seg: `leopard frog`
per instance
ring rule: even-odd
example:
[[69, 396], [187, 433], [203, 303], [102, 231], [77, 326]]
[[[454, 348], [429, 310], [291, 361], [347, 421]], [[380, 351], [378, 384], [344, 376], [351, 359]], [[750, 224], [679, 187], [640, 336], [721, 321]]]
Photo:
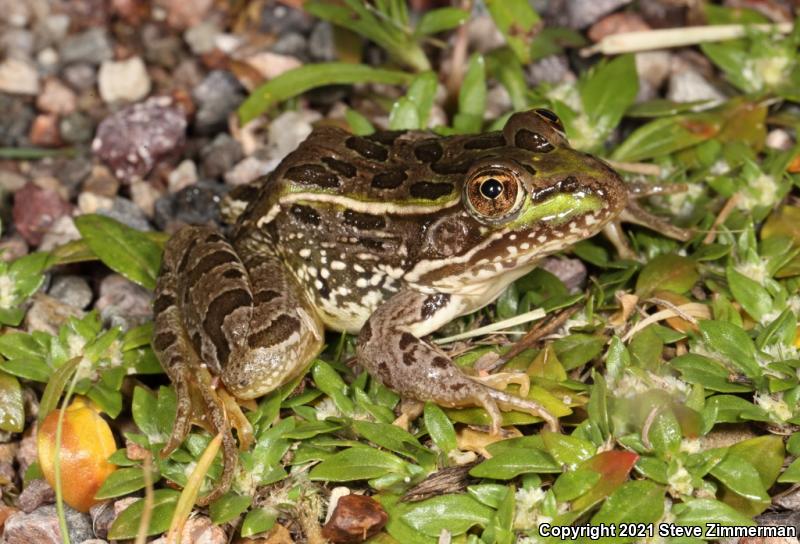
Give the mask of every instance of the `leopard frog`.
[[176, 449], [194, 421], [223, 434], [224, 470], [213, 491], [200, 502], [208, 502], [228, 489], [235, 469], [237, 445], [230, 426], [235, 427], [241, 444], [248, 442], [247, 424], [236, 403], [264, 395], [302, 374], [323, 346], [325, 329], [358, 334], [357, 361], [375, 378], [404, 397], [451, 407], [481, 406], [489, 413], [495, 433], [501, 425], [501, 408], [521, 410], [541, 417], [554, 430], [558, 420], [534, 401], [503, 391], [464, 373], [425, 337], [455, 318], [474, 311], [493, 301], [510, 283], [532, 270], [540, 259], [604, 230], [620, 245], [619, 220], [630, 219], [668, 232], [671, 228], [634, 205], [619, 175], [601, 160], [570, 148], [558, 117], [546, 109], [513, 114], [500, 132], [442, 137], [426, 131], [385, 131], [362, 138], [332, 126], [319, 127], [266, 178], [238, 191], [226, 214], [237, 217], [228, 237], [209, 227], [189, 226], [176, 233], [167, 244], [156, 291], [154, 350], [177, 390], [178, 410], [174, 431], [164, 451]]

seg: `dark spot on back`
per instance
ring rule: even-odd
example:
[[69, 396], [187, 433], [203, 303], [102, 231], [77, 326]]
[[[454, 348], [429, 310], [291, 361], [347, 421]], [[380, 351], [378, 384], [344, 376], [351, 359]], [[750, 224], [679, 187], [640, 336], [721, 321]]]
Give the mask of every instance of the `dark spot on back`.
[[345, 141], [345, 145], [356, 152], [363, 157], [372, 160], [381, 161], [386, 161], [388, 158], [388, 150], [379, 144], [375, 142], [362, 137], [352, 136]]
[[330, 290], [329, 286], [327, 282], [324, 278], [320, 277], [319, 276], [318, 281], [320, 281], [321, 286], [317, 290], [319, 294], [322, 299], [328, 300], [330, 296]]
[[333, 171], [345, 177], [350, 178], [354, 177], [358, 170], [352, 165], [346, 162], [330, 157], [323, 157], [321, 160]]
[[244, 276], [243, 272], [237, 269], [229, 269], [231, 270], [227, 270], [223, 273], [223, 277], [229, 279], [236, 279], [243, 278]]
[[546, 119], [552, 125], [558, 130], [564, 133], [564, 127], [559, 117], [555, 113], [550, 110], [543, 108], [539, 108], [534, 110], [538, 115]]
[[343, 215], [344, 217], [343, 222], [347, 225], [352, 226], [360, 230], [381, 229], [385, 227], [386, 223], [383, 217], [365, 213], [361, 213], [350, 210], [345, 210]]
[[363, 344], [369, 342], [372, 336], [372, 329], [369, 321], [366, 321], [362, 327], [359, 336], [359, 343]]
[[535, 175], [537, 174], [537, 170], [532, 166], [529, 164], [523, 164], [523, 166], [531, 175]]
[[531, 131], [527, 129], [519, 129], [515, 136], [515, 145], [520, 148], [539, 153], [545, 153], [550, 151], [553, 149], [553, 145], [542, 135]]
[[408, 332], [403, 332], [401, 335], [400, 340], [398, 345], [401, 350], [405, 350], [408, 346], [412, 345], [419, 340], [412, 334]]
[[154, 303], [154, 314], [159, 314], [165, 310], [169, 307], [175, 304], [175, 298], [171, 294], [165, 293], [161, 293], [156, 299]]
[[470, 161], [462, 161], [456, 163], [438, 162], [431, 165], [431, 170], [436, 173], [442, 175], [466, 174], [470, 166]]
[[246, 184], [234, 187], [228, 194], [228, 198], [237, 201], [251, 202], [257, 198], [260, 190], [260, 186], [253, 183]]
[[199, 242], [197, 238], [191, 239], [191, 241], [182, 256], [178, 266], [178, 273], [183, 273], [188, 265], [188, 262], [193, 251]]
[[474, 137], [469, 139], [465, 142], [463, 147], [468, 150], [483, 149], [487, 149], [506, 146], [506, 142], [501, 132], [496, 132]]
[[366, 248], [373, 250], [380, 251], [384, 250], [384, 245], [382, 241], [377, 239], [369, 238], [359, 238], [358, 242]]
[[287, 170], [284, 177], [290, 180], [301, 183], [327, 188], [334, 188], [339, 186], [339, 180], [337, 176], [329, 172], [324, 166], [317, 164], [307, 164], [292, 167]]
[[453, 184], [444, 182], [439, 182], [419, 181], [410, 186], [410, 193], [412, 197], [434, 200], [452, 193], [454, 188]]
[[230, 355], [230, 347], [222, 329], [225, 318], [238, 308], [252, 306], [252, 296], [244, 289], [238, 288], [220, 293], [209, 305], [203, 324], [203, 329], [216, 349], [217, 360], [223, 368], [227, 363]]
[[280, 296], [280, 292], [270, 289], [265, 289], [267, 290], [262, 290], [255, 293], [254, 300], [254, 304], [263, 304], [271, 301]]
[[431, 360], [431, 365], [435, 368], [443, 369], [447, 368], [449, 364], [449, 360], [445, 357], [437, 356]]
[[272, 346], [284, 341], [295, 332], [299, 331], [300, 325], [299, 320], [291, 316], [282, 313], [265, 328], [252, 334], [248, 338], [248, 344], [251, 349], [264, 348]]
[[402, 362], [407, 366], [413, 366], [415, 362], [415, 360], [413, 354], [406, 352], [405, 351], [402, 355]]
[[221, 265], [238, 263], [236, 256], [231, 252], [222, 250], [218, 250], [202, 257], [196, 266], [190, 270], [187, 282], [189, 289], [194, 288], [202, 279], [207, 273]]
[[220, 234], [216, 233], [211, 233], [205, 238], [205, 242], [211, 244], [209, 243], [213, 243], [224, 242], [225, 240]]
[[393, 170], [377, 174], [372, 178], [371, 186], [379, 189], [393, 189], [399, 187], [407, 178], [407, 173], [403, 170]]
[[443, 154], [443, 149], [440, 143], [436, 140], [426, 140], [414, 147], [414, 151], [415, 157], [419, 160], [426, 163], [433, 163], [439, 160]]
[[386, 131], [378, 131], [366, 137], [367, 139], [372, 140], [381, 144], [386, 145], [392, 145], [397, 138], [405, 133], [407, 131], [399, 130], [390, 130]]
[[436, 312], [447, 304], [450, 300], [450, 295], [446, 293], [439, 293], [430, 295], [423, 301], [421, 312], [421, 318], [426, 320], [432, 317]]
[[177, 339], [176, 335], [169, 331], [165, 331], [167, 332], [162, 332], [155, 336], [152, 343], [153, 348], [158, 352], [162, 352], [172, 345]]
[[458, 392], [462, 390], [465, 386], [465, 384], [463, 383], [455, 383], [451, 385], [450, 386], [451, 391]]
[[307, 224], [316, 226], [319, 225], [321, 220], [319, 215], [313, 208], [297, 204], [294, 204], [290, 209], [291, 214], [302, 222]]
[[574, 192], [580, 189], [580, 184], [577, 179], [573, 176], [569, 176], [563, 180], [559, 184], [559, 188], [561, 192]]

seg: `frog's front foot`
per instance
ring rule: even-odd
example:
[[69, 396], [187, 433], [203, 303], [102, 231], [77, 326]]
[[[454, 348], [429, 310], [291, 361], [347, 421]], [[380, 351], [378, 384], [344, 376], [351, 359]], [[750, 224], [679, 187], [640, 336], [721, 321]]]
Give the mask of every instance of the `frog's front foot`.
[[493, 434], [500, 434], [502, 419], [500, 408], [520, 410], [542, 418], [552, 430], [559, 430], [558, 420], [539, 403], [499, 390], [466, 375], [444, 354], [432, 345], [419, 338], [435, 330], [458, 314], [460, 304], [456, 297], [445, 294], [428, 295], [414, 291], [404, 291], [394, 296], [378, 308], [363, 327], [358, 340], [358, 360], [372, 375], [403, 396], [422, 401], [432, 401], [447, 407], [481, 406], [489, 413]]

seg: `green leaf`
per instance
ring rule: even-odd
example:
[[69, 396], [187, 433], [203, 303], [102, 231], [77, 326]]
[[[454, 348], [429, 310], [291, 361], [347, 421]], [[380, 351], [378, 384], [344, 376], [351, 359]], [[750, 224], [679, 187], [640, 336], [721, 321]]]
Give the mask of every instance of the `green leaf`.
[[605, 338], [601, 336], [581, 333], [576, 333], [556, 340], [553, 344], [556, 354], [564, 369], [568, 371], [579, 367], [587, 363], [600, 355], [606, 342]]
[[707, 347], [722, 355], [733, 365], [739, 369], [749, 378], [756, 379], [762, 377], [762, 370], [756, 360], [756, 351], [753, 341], [743, 329], [726, 321], [705, 320], [700, 322], [699, 327]]
[[541, 25], [541, 20], [538, 14], [533, 9], [527, 0], [486, 0], [485, 4], [497, 27], [503, 34], [507, 42], [516, 55], [520, 62], [526, 64], [530, 61], [531, 45]]
[[684, 293], [691, 289], [699, 278], [695, 262], [691, 259], [673, 254], [658, 255], [649, 262], [640, 273], [636, 285], [636, 292], [639, 297], [644, 298], [648, 297], [654, 292], [660, 290], [672, 291], [678, 293]]
[[312, 469], [309, 474], [310, 480], [323, 480], [336, 482], [372, 479], [394, 473], [403, 473], [406, 464], [396, 456], [380, 450], [363, 446], [355, 446], [337, 453]]
[[417, 130], [422, 128], [417, 109], [415, 104], [409, 98], [403, 97], [393, 103], [389, 118], [389, 130]]
[[591, 489], [599, 480], [601, 476], [598, 472], [587, 469], [579, 469], [575, 470], [569, 470], [561, 474], [554, 483], [553, 487], [553, 491], [560, 502], [570, 501], [582, 495]]
[[223, 524], [234, 520], [246, 511], [252, 503], [253, 497], [240, 495], [232, 492], [229, 492], [212, 502], [209, 506], [209, 513], [212, 522], [216, 524]]
[[438, 448], [446, 455], [457, 448], [457, 439], [453, 424], [439, 406], [431, 402], [426, 402], [424, 410], [424, 418], [425, 426], [431, 438]]
[[688, 526], [697, 526], [704, 527], [707, 522], [712, 520], [722, 525], [729, 526], [752, 526], [757, 524], [748, 516], [741, 514], [731, 507], [719, 501], [712, 499], [693, 499], [673, 507], [673, 511], [676, 515], [675, 521], [677, 525]]
[[[170, 489], [157, 489], [154, 493], [154, 500], [150, 523], [146, 533], [148, 536], [155, 535], [165, 532], [169, 527], [177, 502], [180, 492]], [[144, 506], [144, 499], [140, 499], [128, 507], [115, 519], [110, 528], [108, 534], [109, 539], [117, 540], [132, 539], [136, 537]]]
[[0, 372], [0, 408], [0, 430], [7, 432], [13, 432], [17, 433], [24, 431], [25, 417], [25, 413], [22, 392], [20, 384], [16, 377], [1, 371]]
[[151, 443], [158, 443], [162, 437], [157, 421], [157, 417], [159, 413], [158, 406], [158, 401], [154, 395], [142, 387], [137, 387], [134, 389], [131, 409], [134, 421], [139, 429], [146, 435]]
[[398, 85], [409, 82], [411, 75], [401, 71], [377, 69], [361, 64], [330, 62], [332, 63], [308, 64], [286, 72], [278, 76], [255, 89], [239, 108], [238, 113], [241, 123], [245, 124], [266, 112], [280, 102], [298, 95], [317, 87], [336, 84], [375, 83]]
[[353, 402], [347, 395], [348, 387], [331, 365], [319, 359], [317, 359], [312, 366], [312, 374], [314, 381], [318, 388], [330, 397], [341, 412], [348, 416], [352, 416], [355, 409]]
[[353, 427], [356, 432], [368, 440], [378, 445], [398, 453], [406, 455], [418, 461], [419, 454], [426, 454], [431, 455], [430, 451], [423, 447], [415, 437], [406, 431], [394, 425], [385, 423], [356, 420], [353, 423]]
[[469, 473], [472, 477], [489, 478], [501, 480], [509, 480], [521, 474], [536, 473], [562, 473], [561, 465], [554, 460], [550, 455], [543, 451], [535, 449], [512, 448], [501, 452], [473, 467]]
[[[609, 525], [618, 527], [622, 524], [632, 523], [639, 524], [654, 524], [662, 517], [664, 508], [665, 494], [665, 488], [647, 480], [627, 481], [609, 496], [592, 519], [592, 525]], [[630, 542], [636, 540], [632, 538], [618, 538], [599, 539], [603, 542]]]
[[710, 470], [710, 474], [716, 478], [735, 493], [753, 501], [768, 502], [769, 498], [762, 484], [759, 474], [753, 466], [746, 460], [734, 454], [729, 453], [723, 460], [718, 463]]
[[778, 477], [777, 481], [781, 483], [795, 483], [800, 482], [800, 458], [795, 458], [782, 474]]
[[638, 78], [633, 55], [621, 55], [610, 62], [600, 65], [585, 79], [578, 86], [585, 112], [598, 131], [604, 134], [608, 133], [618, 125], [625, 111], [633, 103], [638, 91]]
[[80, 356], [71, 359], [58, 368], [53, 374], [47, 385], [43, 394], [39, 409], [38, 419], [40, 425], [44, 420], [48, 414], [56, 408], [59, 400], [66, 387], [82, 360]]
[[345, 112], [345, 118], [353, 134], [360, 135], [368, 135], [374, 133], [375, 129], [368, 119], [353, 109], [348, 108]]
[[576, 436], [565, 435], [547, 430], [542, 430], [541, 435], [546, 449], [556, 462], [563, 465], [575, 466], [589, 458], [595, 454], [596, 448], [592, 443]]
[[461, 133], [475, 133], [481, 130], [486, 103], [487, 90], [485, 76], [485, 62], [483, 56], [479, 54], [473, 54], [470, 58], [467, 69], [459, 94], [459, 111], [454, 120], [453, 126]]
[[738, 272], [733, 267], [729, 266], [726, 273], [729, 286], [734, 297], [742, 306], [748, 314], [757, 320], [762, 320], [764, 316], [772, 310], [773, 303], [772, 298], [767, 291], [761, 284]]
[[[96, 493], [95, 498], [101, 500], [124, 496], [139, 490], [145, 488], [144, 472], [142, 467], [119, 468], [109, 475]], [[155, 471], [153, 477], [153, 481], [157, 481], [161, 476]]]
[[484, 527], [490, 522], [494, 513], [492, 509], [482, 504], [468, 494], [450, 494], [437, 497], [414, 504], [410, 509], [401, 516], [402, 520], [415, 529], [431, 537], [438, 537], [445, 528], [453, 537], [465, 533], [472, 527], [476, 525]]
[[162, 252], [160, 247], [142, 232], [127, 226], [109, 217], [95, 214], [87, 214], [75, 218], [75, 223], [83, 238], [98, 258], [111, 269], [121, 274], [130, 280], [149, 289], [154, 289], [160, 266]]
[[687, 148], [714, 137], [719, 131], [721, 127], [718, 114], [706, 113], [660, 118], [646, 124], [634, 131], [613, 153], [611, 158], [620, 161], [638, 161], [666, 155]]
[[242, 524], [241, 531], [241, 536], [245, 538], [269, 531], [274, 525], [278, 516], [278, 512], [271, 509], [263, 508], [257, 508], [248, 512]]
[[461, 9], [450, 7], [428, 10], [420, 20], [415, 29], [415, 34], [421, 36], [433, 34], [452, 29], [457, 27], [464, 23], [469, 17], [469, 13]]
[[689, 353], [672, 359], [668, 363], [680, 372], [686, 382], [702, 385], [705, 389], [722, 392], [735, 393], [751, 391], [752, 387], [746, 385], [730, 382], [730, 371], [715, 360], [696, 354]]

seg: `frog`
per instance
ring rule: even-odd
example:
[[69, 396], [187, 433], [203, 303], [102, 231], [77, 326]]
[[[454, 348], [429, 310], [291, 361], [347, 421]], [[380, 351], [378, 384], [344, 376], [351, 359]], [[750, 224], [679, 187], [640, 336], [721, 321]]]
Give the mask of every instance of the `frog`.
[[542, 259], [603, 231], [622, 254], [631, 254], [620, 225], [623, 220], [638, 223], [683, 240], [688, 234], [635, 204], [636, 199], [662, 189], [630, 188], [607, 162], [569, 146], [562, 121], [550, 110], [539, 108], [511, 114], [500, 131], [444, 136], [425, 130], [381, 131], [362, 137], [335, 125], [320, 125], [265, 178], [236, 189], [222, 212], [232, 226], [227, 234], [208, 226], [185, 226], [167, 241], [155, 292], [153, 349], [177, 392], [177, 413], [173, 431], [161, 454], [167, 455], [181, 445], [194, 422], [222, 436], [223, 470], [210, 492], [197, 501], [205, 505], [227, 491], [234, 477], [238, 448], [247, 448], [253, 434], [239, 406], [270, 393], [302, 375], [324, 347], [326, 329], [356, 335], [356, 360], [372, 377], [404, 398], [454, 408], [481, 406], [488, 414], [494, 435], [500, 432], [503, 410], [519, 410], [539, 417], [554, 432], [560, 423], [545, 407], [525, 395], [526, 387], [510, 394], [494, 380], [466, 374], [428, 336], [450, 322], [490, 304], [514, 281], [532, 271]]

